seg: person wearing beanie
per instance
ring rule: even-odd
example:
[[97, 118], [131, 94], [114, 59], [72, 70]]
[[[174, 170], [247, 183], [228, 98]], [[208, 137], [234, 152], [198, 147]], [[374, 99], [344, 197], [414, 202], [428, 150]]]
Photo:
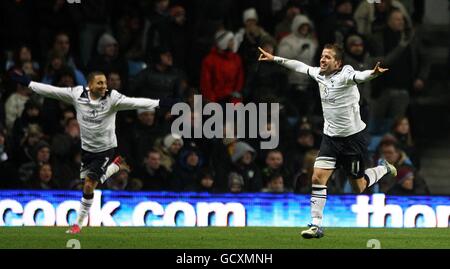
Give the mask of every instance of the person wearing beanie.
[[211, 102], [227, 103], [228, 102], [237, 102], [241, 101], [241, 92], [244, 85], [244, 70], [240, 56], [233, 51], [234, 45], [234, 35], [232, 32], [224, 30], [220, 30], [215, 33], [215, 46], [212, 47], [209, 53], [202, 61], [200, 83], [200, 88], [201, 92], [206, 99]]
[[258, 51], [258, 46], [261, 46], [262, 41], [267, 41], [271, 40], [275, 41], [258, 23], [258, 16], [257, 12], [255, 8], [248, 8], [243, 13], [243, 23], [244, 27], [239, 30], [235, 35], [234, 40], [235, 38], [234, 46], [233, 50], [239, 54], [243, 62], [244, 68], [244, 72], [247, 74], [251, 66], [257, 63]]
[[97, 46], [96, 54], [92, 57], [87, 66], [88, 72], [99, 71], [103, 72], [106, 74], [113, 72], [119, 73], [124, 84], [124, 88], [127, 87], [126, 83], [128, 80], [128, 64], [124, 57], [120, 53], [119, 48], [119, 44], [116, 38], [108, 33], [104, 33], [98, 41]]
[[156, 146], [156, 151], [159, 152], [161, 165], [165, 167], [167, 171], [171, 172], [173, 171], [173, 167], [179, 154], [181, 149], [184, 145], [182, 137], [176, 134], [168, 134], [161, 140], [155, 142]]
[[243, 190], [246, 192], [259, 192], [263, 187], [260, 169], [258, 167], [255, 162], [256, 155], [256, 151], [248, 144], [244, 142], [240, 141], [235, 144], [233, 153], [231, 157], [233, 164], [232, 172], [239, 174], [243, 179], [244, 183]]

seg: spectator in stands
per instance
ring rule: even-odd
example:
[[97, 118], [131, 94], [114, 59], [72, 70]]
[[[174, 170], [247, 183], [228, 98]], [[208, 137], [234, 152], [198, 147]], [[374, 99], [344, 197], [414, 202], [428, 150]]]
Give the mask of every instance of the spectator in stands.
[[299, 173], [304, 166], [303, 161], [306, 154], [310, 151], [314, 149], [315, 143], [315, 138], [312, 130], [308, 129], [305, 130], [299, 129], [296, 135], [295, 141], [292, 142], [291, 146], [288, 150], [286, 155], [287, 163], [290, 171], [294, 174]]
[[244, 180], [242, 176], [236, 173], [233, 172], [228, 175], [228, 185], [227, 192], [234, 193], [240, 193], [244, 192]]
[[159, 47], [168, 47], [168, 41], [170, 34], [170, 15], [169, 10], [170, 0], [157, 0], [153, 2], [154, 6], [150, 13], [147, 16], [147, 27], [149, 27], [145, 37], [146, 51], [148, 55], [152, 55], [152, 51]]
[[241, 175], [244, 181], [244, 188], [245, 192], [259, 192], [263, 187], [263, 185], [261, 177], [261, 173], [254, 161], [256, 152], [251, 146], [244, 142], [240, 141], [235, 144], [233, 153], [231, 157], [233, 164], [232, 171]]
[[170, 33], [168, 43], [167, 45], [170, 49], [172, 53], [174, 65], [182, 70], [186, 70], [188, 65], [188, 57], [191, 50], [191, 41], [187, 23], [186, 22], [186, 12], [184, 8], [180, 5], [175, 5], [170, 8], [169, 12], [170, 16], [169, 33]]
[[[63, 133], [65, 126], [65, 122], [61, 120], [61, 115], [65, 115], [64, 111], [73, 110], [72, 105], [50, 98], [44, 98], [42, 108], [42, 117], [46, 119], [43, 124], [43, 129], [46, 134], [52, 136], [58, 133]], [[54, 75], [52, 79], [53, 83], [52, 84], [58, 87], [73, 87], [77, 86], [75, 74], [72, 68], [65, 66], [58, 70]], [[74, 112], [71, 113], [74, 115]]]
[[369, 36], [383, 30], [386, 25], [386, 20], [393, 9], [399, 10], [405, 19], [406, 28], [412, 28], [412, 23], [411, 18], [401, 1], [395, 0], [382, 0], [377, 3], [371, 3], [368, 1], [361, 1], [359, 5], [356, 9], [354, 13], [354, 18], [356, 22], [357, 27], [357, 31], [364, 36]]
[[266, 157], [265, 161], [265, 165], [262, 171], [263, 184], [266, 185], [273, 174], [277, 173], [282, 175], [284, 180], [284, 184], [287, 188], [288, 187], [292, 186], [292, 179], [290, 174], [284, 163], [284, 156], [282, 152], [280, 150], [274, 149], [275, 150], [270, 150]]
[[153, 63], [145, 69], [136, 75], [132, 82], [131, 87], [133, 94], [133, 96], [157, 99], [168, 97], [177, 98], [181, 97], [185, 89], [185, 83], [183, 83], [185, 76], [183, 72], [173, 66], [173, 60], [172, 55], [169, 49], [164, 47], [158, 47], [153, 50]]
[[217, 191], [215, 184], [214, 174], [208, 168], [204, 168], [206, 169], [203, 169], [200, 177], [198, 178], [200, 179], [195, 187], [189, 191], [201, 192], [216, 193]]
[[389, 72], [378, 80], [373, 82], [372, 97], [376, 99], [373, 103], [373, 121], [375, 131], [381, 133], [387, 132], [392, 125], [393, 120], [397, 117], [405, 115], [410, 99], [410, 92], [419, 92], [425, 88], [425, 82], [428, 76], [430, 69], [429, 61], [427, 60], [425, 50], [421, 43], [420, 37], [411, 29], [406, 28], [404, 16], [402, 12], [394, 9], [388, 15], [387, 20], [387, 26], [383, 31], [379, 32], [371, 37], [371, 43], [372, 55], [377, 56], [387, 55], [394, 50], [403, 42], [408, 43], [407, 47], [403, 51], [389, 67]]
[[71, 44], [69, 34], [65, 32], [59, 32], [54, 37], [52, 50], [62, 56], [65, 64], [75, 70], [79, 69], [71, 52]]
[[136, 167], [142, 163], [147, 154], [150, 149], [152, 149], [158, 137], [160, 137], [169, 132], [169, 128], [162, 128], [165, 127], [157, 123], [155, 115], [156, 115], [155, 110], [148, 111], [139, 109], [137, 111], [138, 119], [133, 126], [131, 130], [129, 130], [130, 134], [130, 141], [121, 141], [127, 144], [129, 148], [129, 157], [128, 155], [129, 162], [132, 167]]
[[152, 149], [148, 151], [147, 155], [144, 160], [142, 165], [139, 165], [132, 173], [132, 177], [140, 181], [142, 186], [142, 190], [155, 191], [170, 190], [170, 173], [161, 163], [161, 157], [159, 152]]
[[318, 150], [314, 149], [310, 149], [312, 150], [308, 150], [301, 161], [302, 166], [293, 177], [294, 182], [293, 185], [293, 191], [296, 193], [301, 193], [306, 194], [311, 192], [311, 188], [312, 184], [311, 181], [314, 168], [315, 159], [318, 155]]
[[50, 163], [44, 163], [36, 167], [35, 172], [34, 170], [35, 175], [33, 179], [31, 179], [29, 183], [31, 188], [35, 190], [50, 190], [59, 189], [59, 185], [58, 184], [53, 177], [52, 166]]
[[173, 176], [171, 182], [171, 189], [175, 191], [183, 191], [194, 188], [196, 184], [200, 179], [202, 175], [202, 169], [204, 161], [202, 153], [198, 150], [197, 146], [193, 143], [189, 144], [190, 145], [185, 145], [181, 152], [176, 164], [173, 170]]
[[37, 168], [46, 163], [50, 162], [51, 155], [51, 151], [50, 146], [47, 142], [41, 141], [33, 148], [33, 160], [30, 161], [21, 165], [18, 170], [19, 175], [19, 179], [24, 183], [29, 183], [33, 176], [33, 173], [35, 173]]
[[230, 102], [240, 102], [242, 97], [241, 92], [244, 85], [244, 71], [242, 61], [239, 55], [233, 52], [234, 44], [234, 36], [232, 32], [223, 30], [219, 30], [215, 35], [215, 40], [216, 44], [211, 49], [208, 55], [203, 59], [202, 63], [200, 81], [200, 88], [204, 97], [211, 102], [225, 103]]
[[301, 13], [301, 12], [300, 8], [296, 6], [293, 2], [289, 2], [286, 7], [286, 10], [285, 15], [282, 21], [278, 23], [275, 27], [275, 38], [277, 42], [280, 42], [283, 38], [291, 33], [291, 26], [294, 18]]
[[42, 126], [43, 119], [40, 114], [40, 108], [39, 104], [32, 100], [29, 100], [25, 103], [25, 107], [23, 111], [21, 116], [15, 120], [11, 134], [12, 134], [12, 146], [17, 149], [20, 145], [20, 143], [25, 135], [25, 132], [30, 124], [37, 124], [40, 126]]
[[51, 51], [49, 54], [47, 63], [43, 75], [42, 82], [48, 84], [57, 85], [56, 76], [60, 70], [67, 70], [67, 67], [71, 69], [74, 73], [75, 81], [75, 85], [80, 85], [87, 86], [87, 82], [85, 77], [83, 73], [77, 69], [73, 69], [73, 67], [68, 66], [62, 53], [58, 51]]
[[282, 175], [276, 173], [271, 175], [266, 186], [267, 187], [263, 189], [262, 192], [271, 193], [285, 193], [290, 192], [292, 191], [284, 187], [284, 180]]
[[124, 57], [120, 53], [119, 48], [119, 44], [115, 38], [115, 37], [108, 33], [104, 33], [100, 38], [97, 44], [97, 50], [93, 57], [89, 60], [87, 68], [88, 72], [99, 71], [103, 72], [107, 74], [111, 72], [115, 72], [119, 73], [124, 87], [127, 88], [128, 78], [128, 64]]
[[40, 126], [36, 124], [30, 124], [25, 132], [25, 136], [21, 142], [19, 148], [15, 148], [11, 153], [14, 162], [17, 166], [35, 160], [33, 151], [35, 147], [40, 141], [44, 139], [44, 134]]
[[32, 68], [37, 72], [39, 71], [40, 66], [38, 62], [34, 61], [30, 47], [26, 45], [21, 45], [14, 51], [12, 59], [6, 62], [6, 66], [5, 69], [8, 70], [12, 68], [22, 68], [24, 63], [29, 62], [33, 63], [32, 64]]
[[420, 158], [411, 133], [410, 123], [408, 117], [402, 116], [397, 118], [394, 122], [392, 129], [392, 133], [397, 140], [399, 146], [411, 159], [416, 169], [420, 171]]
[[381, 156], [391, 163], [394, 164], [397, 169], [398, 173], [395, 178], [390, 178], [380, 181], [380, 189], [384, 192], [391, 195], [427, 195], [430, 193], [424, 179], [413, 166], [411, 161], [404, 151], [403, 152], [396, 143], [391, 141], [381, 142], [380, 149]]
[[[280, 102], [285, 101], [288, 89], [288, 82], [287, 78], [288, 74], [287, 70], [281, 66], [271, 62], [259, 62], [250, 67], [246, 76], [247, 77], [244, 92], [244, 101], [263, 102], [267, 97], [275, 98], [275, 102]], [[260, 45], [264, 50], [270, 53], [274, 53], [276, 44], [271, 40], [263, 40]]]
[[334, 13], [323, 20], [320, 24], [320, 29], [318, 30], [320, 45], [322, 46], [329, 43], [334, 43], [338, 44], [344, 48], [344, 39], [349, 35], [357, 32], [355, 19], [354, 21], [353, 16], [353, 6], [351, 0], [339, 0], [335, 2], [335, 6]]
[[87, 66], [90, 58], [92, 57], [97, 39], [100, 35], [111, 30], [109, 22], [111, 22], [112, 10], [112, 6], [114, 2], [107, 0], [98, 0], [94, 1], [89, 1], [78, 6], [81, 13], [79, 37], [81, 62], [82, 66]]
[[145, 61], [145, 51], [143, 39], [143, 35], [146, 28], [145, 21], [140, 15], [137, 7], [127, 7], [120, 17], [117, 22], [116, 28], [116, 36], [119, 43], [123, 52], [124, 56], [127, 60], [143, 62]]
[[168, 134], [160, 141], [156, 145], [156, 149], [160, 154], [160, 160], [161, 164], [167, 171], [172, 172], [180, 151], [184, 144], [182, 137], [176, 134]]
[[[65, 130], [63, 134], [57, 134], [52, 138], [51, 145], [51, 152], [54, 157], [53, 162], [53, 172], [55, 176], [60, 182], [60, 186], [65, 188], [69, 186], [70, 182], [79, 177], [79, 167], [76, 167], [78, 164], [76, 157], [81, 153], [79, 149], [81, 148], [80, 131], [79, 124], [76, 118], [68, 118], [65, 123]], [[78, 170], [78, 176], [75, 176], [75, 171]], [[74, 171], [75, 167], [78, 168]]]
[[235, 39], [233, 51], [238, 53], [241, 57], [244, 68], [244, 73], [247, 74], [250, 67], [257, 63], [259, 52], [258, 47], [261, 46], [261, 42], [267, 40], [273, 40], [269, 33], [266, 32], [258, 23], [258, 15], [255, 8], [248, 8], [243, 13], [243, 19], [244, 27], [242, 28], [235, 34], [234, 39]]
[[[297, 15], [292, 22], [291, 30], [291, 34], [283, 38], [280, 42], [278, 49], [278, 55], [281, 57], [298, 60], [308, 65], [313, 66], [314, 64], [314, 57], [317, 51], [318, 43], [316, 39], [313, 25], [310, 19], [304, 15]], [[311, 84], [310, 78], [306, 74], [302, 74], [298, 72], [289, 71], [289, 99], [291, 103], [297, 107], [301, 115], [305, 115], [311, 113], [314, 102], [312, 91], [307, 91]]]
[[8, 131], [11, 131], [16, 120], [18, 118], [22, 115], [26, 102], [30, 99], [31, 91], [28, 87], [23, 86], [19, 84], [14, 84], [15, 92], [10, 95], [6, 101], [5, 105], [6, 127]]

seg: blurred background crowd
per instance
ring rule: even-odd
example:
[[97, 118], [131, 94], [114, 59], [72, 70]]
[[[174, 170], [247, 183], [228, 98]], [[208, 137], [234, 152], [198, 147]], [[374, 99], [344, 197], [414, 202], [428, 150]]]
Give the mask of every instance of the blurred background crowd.
[[[167, 110], [119, 112], [117, 119], [118, 151], [131, 167], [121, 171], [103, 185], [104, 189], [121, 190], [172, 191], [310, 193], [311, 177], [315, 158], [320, 144], [323, 120], [317, 85], [305, 75], [294, 73], [274, 63], [258, 61], [258, 46], [277, 55], [317, 66], [322, 48], [326, 43], [338, 43], [345, 49], [345, 62], [358, 70], [372, 69], [378, 60], [391, 71], [370, 83], [360, 85], [362, 118], [367, 123], [371, 137], [370, 150], [372, 166], [382, 157], [395, 164], [399, 172], [396, 178], [387, 178], [368, 191], [402, 195], [411, 194], [430, 194], [426, 179], [421, 173], [422, 157], [413, 126], [420, 125], [420, 117], [416, 117], [414, 104], [429, 88], [430, 74], [434, 73], [426, 38], [421, 29], [425, 12], [425, 1], [415, 0], [348, 1], [300, 0], [152, 0], [81, 0], [81, 4], [70, 4], [64, 0], [2, 0], [0, 6], [0, 189], [81, 189], [82, 183], [79, 177], [80, 157], [80, 130], [73, 107], [58, 101], [38, 96], [28, 89], [10, 81], [8, 73], [20, 68], [34, 80], [61, 87], [86, 86], [89, 71], [103, 71], [107, 76], [109, 89], [116, 89], [127, 96], [155, 98], [168, 97], [179, 98], [193, 107], [194, 95], [201, 94], [204, 102], [231, 103], [280, 103], [280, 126], [269, 122], [265, 128], [274, 134], [279, 133], [279, 146], [272, 150], [260, 150], [260, 139], [206, 139], [182, 138], [169, 132], [174, 117]], [[351, 193], [346, 175], [337, 170], [329, 184], [329, 193]], [[195, 117], [206, 117], [194, 111], [189, 116], [195, 129]]]

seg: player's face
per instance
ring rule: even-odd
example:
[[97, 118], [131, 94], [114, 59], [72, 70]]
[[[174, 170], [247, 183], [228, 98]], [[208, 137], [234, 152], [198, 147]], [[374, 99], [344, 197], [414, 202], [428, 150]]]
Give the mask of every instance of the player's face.
[[320, 69], [321, 73], [323, 73], [327, 75], [332, 73], [339, 69], [340, 65], [340, 61], [337, 61], [335, 57], [336, 56], [334, 50], [330, 49], [324, 49], [321, 56], [320, 61]]
[[107, 89], [107, 81], [105, 76], [103, 75], [96, 75], [89, 83], [89, 89], [91, 93], [91, 95], [95, 98], [100, 98], [105, 96]]

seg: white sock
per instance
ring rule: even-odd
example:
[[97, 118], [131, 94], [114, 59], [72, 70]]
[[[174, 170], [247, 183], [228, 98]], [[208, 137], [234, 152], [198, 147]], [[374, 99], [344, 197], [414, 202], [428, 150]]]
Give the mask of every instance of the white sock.
[[311, 210], [312, 224], [314, 225], [321, 226], [322, 222], [323, 212], [325, 206], [327, 195], [327, 186], [323, 185], [317, 185], [313, 184], [312, 186], [311, 205]]
[[117, 164], [113, 163], [111, 163], [107, 168], [107, 169], [104, 175], [101, 179], [102, 183], [103, 183], [109, 178], [120, 170], [119, 166]]
[[382, 165], [372, 168], [366, 169], [365, 172], [366, 180], [367, 178], [369, 183], [368, 186], [369, 187], [373, 185], [379, 181], [382, 177], [388, 173], [388, 171], [386, 167]]
[[86, 217], [88, 216], [90, 208], [94, 200], [93, 198], [91, 199], [85, 199], [84, 196], [81, 200], [80, 209], [77, 216], [76, 223], [81, 228]]

